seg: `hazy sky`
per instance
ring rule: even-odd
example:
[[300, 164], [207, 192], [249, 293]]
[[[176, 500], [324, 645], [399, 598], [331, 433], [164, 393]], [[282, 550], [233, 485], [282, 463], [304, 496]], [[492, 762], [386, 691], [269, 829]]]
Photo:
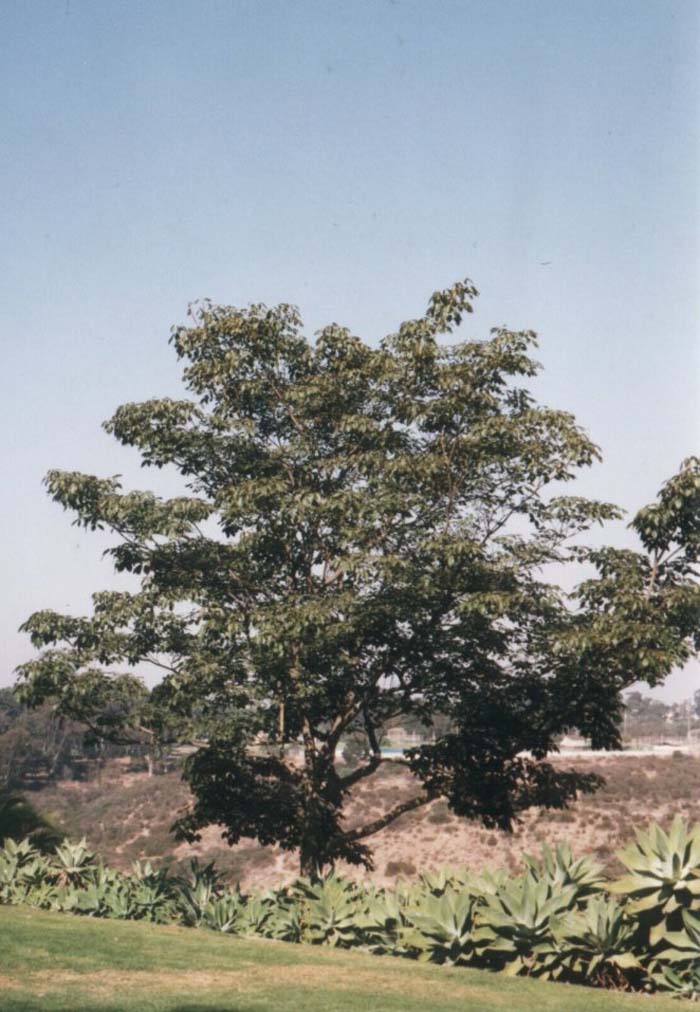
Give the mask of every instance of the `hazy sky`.
[[[604, 452], [604, 462], [584, 477], [579, 490], [634, 508], [648, 501], [685, 456], [700, 451], [699, 237], [700, 5], [696, 0], [520, 0], [289, 2], [2, 0], [0, 5], [2, 256], [3, 553], [1, 685], [30, 650], [16, 627], [37, 607], [86, 612], [91, 591], [116, 584], [100, 553], [107, 541], [77, 531], [40, 486], [50, 466], [125, 477], [125, 484], [153, 488], [156, 479], [100, 430], [100, 423], [125, 401], [178, 393], [178, 367], [167, 341], [171, 324], [182, 321], [188, 301], [204, 296], [230, 303], [293, 301], [300, 306], [310, 332], [333, 319], [374, 340], [422, 310], [431, 291], [468, 274], [483, 292], [464, 336], [486, 336], [491, 325], [536, 328], [545, 371], [535, 390], [545, 402], [574, 411]], [[700, 686], [698, 668], [673, 676], [663, 692], [677, 699]], [[621, 525], [607, 535], [618, 543], [632, 543]]]

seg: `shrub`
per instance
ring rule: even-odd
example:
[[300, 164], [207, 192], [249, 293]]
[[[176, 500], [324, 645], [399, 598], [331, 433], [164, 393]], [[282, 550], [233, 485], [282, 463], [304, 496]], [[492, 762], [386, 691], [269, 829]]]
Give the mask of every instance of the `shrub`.
[[411, 861], [405, 860], [397, 860], [399, 861], [389, 860], [385, 867], [385, 876], [395, 878], [399, 876], [411, 876], [416, 874], [416, 867]]

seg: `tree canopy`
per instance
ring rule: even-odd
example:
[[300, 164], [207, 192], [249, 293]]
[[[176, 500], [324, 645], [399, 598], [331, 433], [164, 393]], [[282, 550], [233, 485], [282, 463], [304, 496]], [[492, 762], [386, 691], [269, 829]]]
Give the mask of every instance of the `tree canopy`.
[[[97, 592], [92, 616], [78, 618], [40, 610], [23, 626], [43, 652], [20, 668], [20, 689], [27, 700], [57, 699], [57, 707], [107, 733], [134, 731], [196, 742], [184, 771], [195, 800], [177, 827], [190, 840], [205, 825], [218, 822], [230, 843], [245, 835], [300, 851], [302, 869], [311, 874], [338, 859], [370, 865], [369, 837], [405, 812], [441, 795], [458, 814], [507, 828], [530, 805], [562, 806], [598, 779], [548, 762], [559, 734], [575, 726], [599, 748], [619, 746], [620, 690], [640, 678], [655, 685], [697, 649], [700, 606], [695, 568], [700, 550], [700, 465], [692, 458], [634, 520], [642, 551], [584, 547], [582, 537], [591, 527], [622, 515], [610, 504], [563, 493], [578, 471], [596, 461], [599, 451], [569, 413], [537, 404], [524, 385], [537, 373], [534, 332], [495, 328], [486, 339], [447, 343], [479, 293], [467, 279], [431, 296], [427, 312], [372, 346], [334, 323], [307, 340], [295, 307], [195, 305], [171, 337], [191, 399], [159, 399], [121, 406], [104, 427], [123, 444], [139, 450], [144, 466], [176, 468], [187, 481], [188, 494], [170, 499], [121, 488], [119, 478], [51, 471], [45, 480], [50, 495], [88, 529], [108, 529], [118, 537], [110, 551], [116, 569], [140, 576], [137, 593]], [[401, 763], [415, 779], [415, 796], [366, 824], [348, 826], [343, 806], [352, 787], [391, 761]], [[436, 739], [389, 758], [379, 748], [383, 726], [404, 714], [430, 727], [437, 713], [442, 719]], [[164, 672], [161, 682], [132, 706], [133, 667], [148, 661]], [[555, 568], [590, 562], [596, 571], [570, 596], [556, 583]], [[360, 734], [367, 744], [355, 765], [342, 763], [342, 740]]]

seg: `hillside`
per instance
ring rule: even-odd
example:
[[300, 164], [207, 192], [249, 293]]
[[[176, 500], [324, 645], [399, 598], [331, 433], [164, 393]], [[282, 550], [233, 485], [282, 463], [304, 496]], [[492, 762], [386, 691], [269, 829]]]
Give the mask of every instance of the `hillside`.
[[502, 974], [424, 965], [324, 948], [230, 938], [192, 929], [89, 919], [19, 908], [0, 907], [0, 950], [3, 954], [0, 984], [3, 1012], [136, 1012], [314, 1012], [438, 1012], [487, 1012], [505, 1009], [536, 1012], [670, 1012], [680, 1007], [673, 999], [620, 994], [558, 984], [507, 978]]
[[[569, 840], [576, 851], [595, 853], [603, 863], [614, 863], [614, 850], [632, 835], [632, 827], [656, 818], [665, 823], [677, 812], [694, 821], [700, 821], [700, 757], [677, 754], [668, 758], [629, 756], [575, 760], [606, 777], [608, 785], [596, 795], [581, 797], [569, 811], [528, 812], [513, 835], [456, 819], [440, 801], [414, 813], [409, 813], [373, 838], [376, 868], [371, 877], [380, 883], [448, 864], [518, 869], [522, 853], [537, 850], [543, 841]], [[209, 828], [198, 845], [177, 844], [168, 831], [176, 813], [187, 801], [188, 793], [177, 772], [154, 777], [126, 772], [116, 763], [106, 770], [100, 782], [65, 782], [34, 792], [31, 796], [36, 807], [75, 838], [85, 836], [110, 864], [126, 869], [135, 858], [182, 861], [195, 854], [213, 860], [246, 888], [259, 885], [274, 886], [293, 877], [297, 870], [296, 856], [246, 840], [230, 849], [215, 826]], [[357, 789], [349, 809], [349, 822], [376, 814], [389, 801], [398, 800], [412, 788], [404, 771], [395, 768], [386, 771], [380, 780]]]

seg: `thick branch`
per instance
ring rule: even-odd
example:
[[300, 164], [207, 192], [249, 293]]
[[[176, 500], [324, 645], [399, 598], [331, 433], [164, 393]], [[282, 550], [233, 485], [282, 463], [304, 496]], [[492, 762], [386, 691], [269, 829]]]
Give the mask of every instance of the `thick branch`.
[[407, 812], [412, 811], [429, 803], [435, 798], [435, 794], [427, 793], [415, 797], [399, 804], [379, 818], [363, 826], [344, 834], [346, 840], [352, 842], [374, 834], [381, 830]]
[[366, 764], [358, 767], [350, 773], [344, 776], [339, 778], [340, 787], [344, 792], [363, 779], [373, 774], [378, 768], [382, 761], [381, 757], [372, 756]]
[[381, 749], [377, 738], [375, 726], [369, 715], [368, 705], [364, 704], [362, 710], [364, 724], [370, 746], [373, 758], [381, 759]]

